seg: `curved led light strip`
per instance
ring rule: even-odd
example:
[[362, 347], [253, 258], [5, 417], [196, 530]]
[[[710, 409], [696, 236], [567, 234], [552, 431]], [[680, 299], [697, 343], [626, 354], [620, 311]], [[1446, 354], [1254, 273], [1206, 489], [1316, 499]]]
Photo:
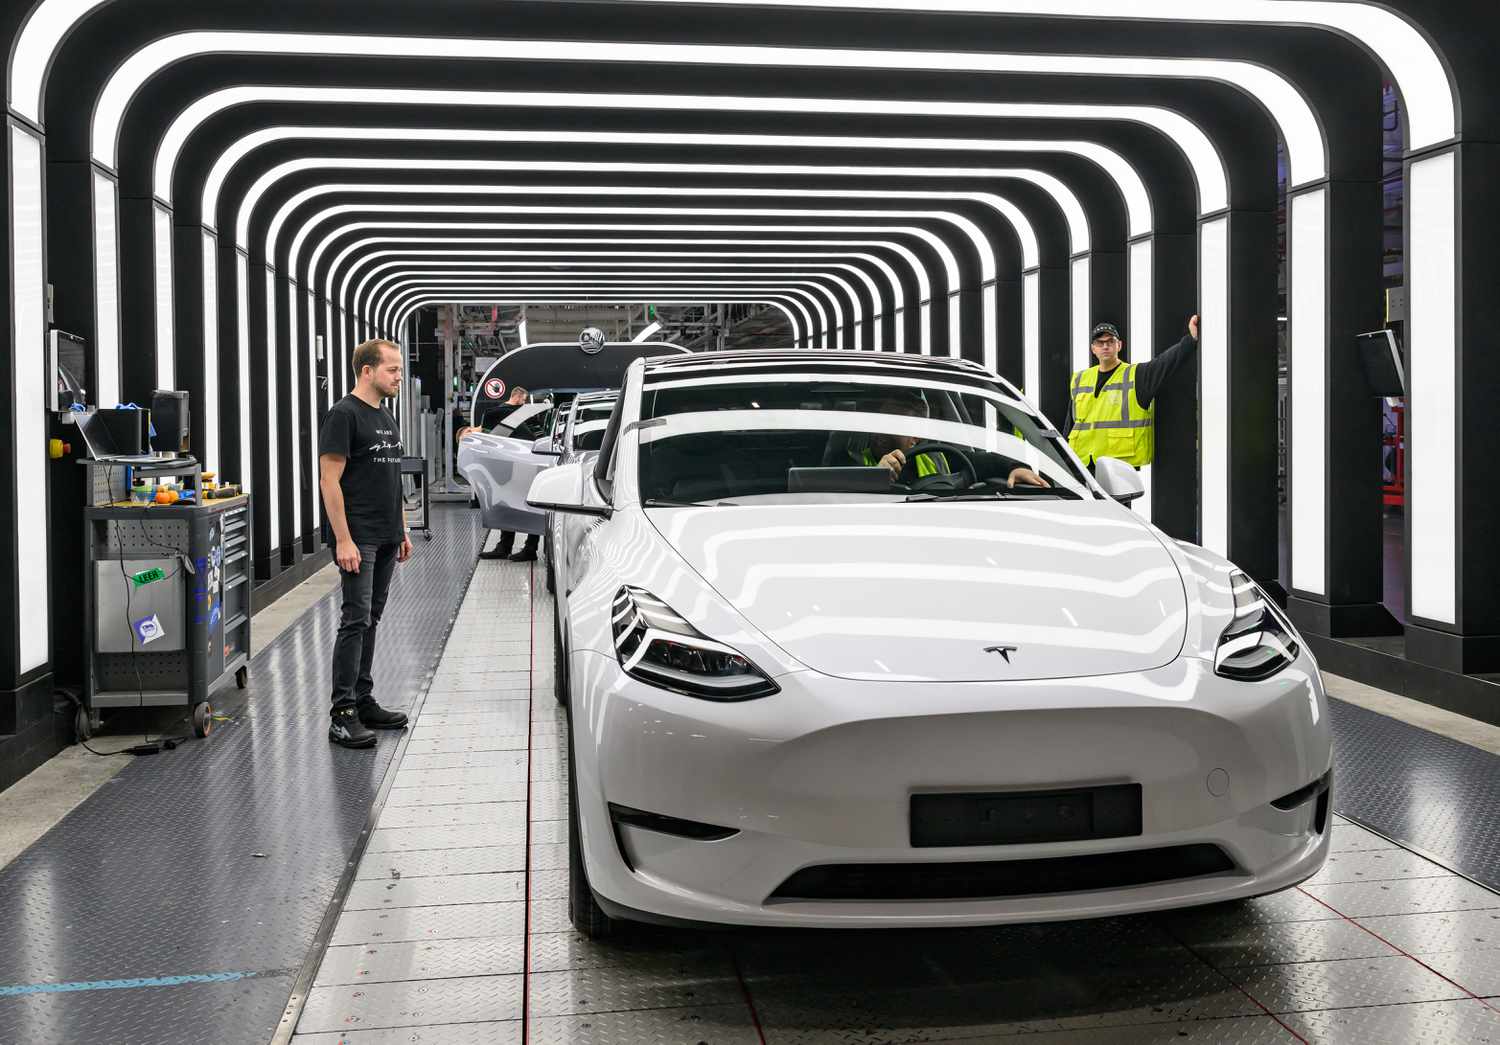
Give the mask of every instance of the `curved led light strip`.
[[[503, 289], [481, 288], [477, 290], [453, 283], [434, 283], [434, 285], [413, 289], [393, 306], [392, 314], [398, 316], [392, 330], [400, 330], [412, 312], [423, 305], [486, 297], [504, 304], [641, 304], [642, 296], [628, 292], [592, 294], [569, 294], [563, 291], [549, 292], [508, 292]], [[811, 341], [811, 317], [803, 298], [797, 295], [760, 291], [718, 291], [711, 295], [679, 290], [676, 294], [649, 298], [652, 304], [722, 304], [728, 301], [752, 304], [777, 304], [792, 326], [793, 347], [801, 348]]]
[[[527, 235], [510, 237], [408, 237], [392, 236], [368, 237], [348, 244], [330, 261], [321, 293], [330, 297], [333, 276], [355, 252], [377, 243], [488, 244], [518, 242], [589, 246], [595, 244], [615, 245], [746, 246], [848, 247], [886, 250], [899, 256], [909, 267], [918, 286], [918, 303], [930, 301], [932, 293], [930, 277], [912, 249], [894, 241], [868, 238], [846, 239], [779, 239], [705, 237], [699, 238], [616, 236], [584, 239]], [[351, 231], [383, 229], [408, 231], [421, 228], [451, 231], [462, 228], [480, 231], [523, 231], [528, 229], [555, 232], [563, 229], [595, 232], [621, 230], [618, 226], [587, 224], [528, 223], [354, 222], [337, 228], [327, 234], [313, 250], [307, 266], [307, 282], [316, 286], [319, 259], [333, 241]], [[868, 254], [887, 276], [901, 297], [900, 285], [894, 270], [883, 259]], [[710, 231], [719, 230], [731, 231], [740, 227], [703, 226]], [[628, 226], [632, 232], [656, 226]], [[755, 252], [749, 252], [746, 257], [760, 256]], [[296, 266], [289, 266], [289, 271], [296, 273]]]
[[[273, 166], [250, 186], [241, 202], [236, 223], [236, 242], [248, 250], [248, 228], [254, 208], [271, 186], [294, 173], [322, 169], [361, 170], [513, 172], [567, 171], [575, 173], [785, 175], [802, 175], [824, 177], [865, 177], [869, 176], [1014, 178], [1035, 185], [1048, 194], [1062, 211], [1069, 231], [1068, 255], [1091, 249], [1088, 222], [1077, 196], [1062, 180], [1045, 172], [1029, 169], [964, 169], [953, 175], [943, 168], [830, 167], [802, 165], [635, 163], [445, 159], [304, 157]], [[1014, 226], [1021, 241], [1024, 268], [1037, 266], [1038, 245], [1031, 223], [1007, 198], [988, 192], [941, 190], [836, 190], [757, 189], [743, 192], [756, 195], [873, 198], [963, 199], [979, 202], [1001, 213]], [[271, 257], [290, 202], [274, 218], [267, 235], [267, 257]], [[533, 194], [586, 195], [594, 186], [538, 187]], [[700, 195], [737, 195], [742, 190], [726, 189], [718, 193], [708, 188], [687, 190]], [[604, 193], [627, 195], [624, 189], [605, 188]]]
[[[1393, 11], [1371, 3], [1321, 0], [1238, 0], [1220, 13], [1195, 0], [1133, 0], [1127, 7], [1114, 0], [936, 0], [766, 0], [766, 5], [877, 10], [913, 11], [926, 14], [941, 11], [996, 15], [1259, 25], [1265, 26], [1308, 25], [1338, 32], [1366, 48], [1389, 69], [1402, 98], [1409, 126], [1409, 148], [1416, 150], [1451, 139], [1456, 133], [1456, 94], [1436, 49], [1418, 28]], [[8, 95], [11, 106], [25, 118], [40, 124], [46, 72], [55, 52], [71, 28], [104, 0], [42, 0], [20, 29], [11, 58]], [[447, 38], [438, 41], [439, 50], [422, 54], [445, 54], [455, 44], [467, 51], [472, 41]], [[713, 4], [735, 3], [739, 0], [705, 0]]]
[[[318, 196], [350, 193], [477, 196], [500, 195], [561, 197], [576, 196], [629, 196], [848, 199], [921, 199], [973, 201], [987, 204], [1011, 222], [1021, 242], [1024, 268], [1037, 267], [1039, 250], [1035, 234], [1024, 214], [1008, 200], [982, 193], [904, 192], [868, 190], [816, 190], [730, 187], [706, 189], [666, 186], [537, 186], [530, 185], [371, 183], [325, 183], [305, 189], [289, 198], [273, 218], [267, 232], [266, 258], [274, 258], [280, 228], [292, 211]], [[583, 205], [565, 206], [514, 205], [503, 208], [505, 213], [524, 214], [596, 213], [601, 214], [703, 214], [711, 216], [740, 215], [774, 217], [858, 218], [883, 217], [934, 220], [951, 224], [969, 239], [978, 258], [983, 283], [997, 278], [996, 251], [981, 227], [965, 216], [951, 211], [906, 209], [858, 210], [846, 208], [736, 208], [719, 207], [657, 208]], [[963, 286], [956, 259], [946, 246], [941, 250], [951, 287]], [[465, 205], [440, 207], [444, 213], [473, 213]], [[406, 209], [422, 210], [423, 204]]]
[[[730, 302], [773, 305], [786, 315], [794, 331], [795, 347], [802, 347], [799, 325], [792, 307], [801, 308], [800, 303], [791, 298], [752, 291], [725, 291], [710, 296], [687, 292], [651, 299], [651, 303], [668, 306], [718, 304]], [[502, 304], [609, 304], [638, 305], [642, 303], [640, 295], [622, 294], [600, 294], [582, 295], [560, 292], [555, 294], [501, 294], [492, 300]], [[396, 329], [406, 322], [412, 312], [426, 305], [448, 303], [458, 300], [473, 300], [460, 289], [441, 284], [411, 292], [411, 296], [400, 303]]]
[[[931, 71], [945, 73], [1001, 73], [1107, 77], [1187, 79], [1218, 81], [1243, 90], [1267, 110], [1284, 140], [1293, 185], [1319, 180], [1326, 175], [1326, 151], [1318, 121], [1298, 89], [1273, 70], [1247, 62], [1218, 59], [851, 49], [550, 40], [502, 40], [464, 39], [462, 60], [707, 65], [740, 67]], [[92, 120], [92, 156], [114, 169], [120, 125], [130, 101], [145, 83], [166, 66], [189, 57], [208, 53], [427, 58], [449, 53], [456, 40], [440, 38], [239, 31], [188, 31], [157, 39], [135, 52], [115, 69], [99, 95]]]
[[[508, 145], [526, 143], [738, 148], [755, 147], [836, 150], [908, 150], [1067, 154], [1091, 160], [1114, 181], [1124, 200], [1129, 237], [1150, 233], [1153, 221], [1150, 197], [1139, 174], [1114, 150], [1094, 142], [1033, 139], [941, 139], [802, 135], [501, 130], [488, 129], [390, 128], [279, 126], [252, 132], [229, 146], [213, 164], [203, 186], [200, 209], [202, 223], [215, 227], [219, 193], [226, 178], [240, 160], [262, 145], [296, 139], [412, 142], [451, 141]], [[839, 173], [852, 170], [875, 176], [897, 176], [916, 171], [916, 176], [981, 178], [1021, 176], [1024, 169], [975, 167], [812, 167], [732, 164], [735, 173]], [[1077, 243], [1087, 240], [1087, 220], [1072, 190], [1059, 180], [1044, 174], [1049, 181], [1042, 184], [1064, 210]], [[164, 202], [171, 203], [173, 167], [156, 171], [155, 192]], [[545, 167], [521, 166], [528, 161], [516, 161], [515, 169], [548, 169], [565, 166], [560, 161], [537, 161]], [[618, 169], [632, 169], [635, 165], [602, 165]], [[701, 165], [715, 170], [721, 165]]]
[[[503, 223], [467, 222], [461, 226], [474, 229], [516, 230], [533, 229], [550, 231], [577, 230], [596, 232], [658, 233], [731, 232], [758, 234], [781, 232], [809, 235], [808, 239], [791, 241], [802, 245], [861, 241], [813, 239], [810, 234], [832, 233], [844, 238], [851, 234], [900, 235], [921, 239], [945, 260], [945, 268], [953, 260], [942, 240], [927, 230], [909, 226], [891, 225], [854, 226], [850, 225], [782, 224], [743, 225], [728, 223], [683, 224], [597, 223], [562, 222], [544, 223], [507, 222]], [[377, 204], [342, 204], [327, 209], [311, 217], [299, 236], [327, 219], [343, 214], [395, 213], [400, 214], [424, 213], [506, 214], [515, 212], [517, 208], [456, 205], [445, 207], [421, 205]], [[919, 307], [924, 319], [922, 326], [922, 354], [931, 354], [931, 328], [925, 317], [932, 304], [932, 290], [924, 265], [911, 249], [898, 243], [890, 243], [891, 249], [902, 255], [918, 275], [922, 298]], [[309, 274], [315, 273], [318, 254], [335, 238], [353, 229], [377, 227], [377, 223], [353, 222], [328, 234], [309, 260]], [[407, 229], [422, 227], [452, 229], [459, 226], [454, 222], [425, 223], [403, 220], [388, 227]], [[679, 214], [681, 209], [671, 209], [665, 213]]]
[[[400, 330], [415, 311], [428, 305], [449, 303], [454, 299], [450, 296], [442, 296], [441, 288], [432, 292], [435, 296], [420, 298], [405, 304], [392, 329]], [[737, 303], [762, 304], [775, 308], [785, 316], [793, 331], [794, 346], [800, 339], [798, 324], [795, 316], [785, 302], [772, 298], [744, 297], [737, 296], [731, 299]], [[671, 306], [716, 304], [724, 300], [719, 298], [705, 298], [693, 296], [676, 296], [670, 299], [656, 300], [656, 304]], [[549, 297], [545, 298], [530, 298], [523, 304], [582, 304], [601, 303], [601, 298]], [[623, 301], [619, 303], [640, 304], [632, 301]]]
[[[774, 293], [804, 298], [818, 315], [817, 332], [824, 348], [837, 347], [833, 340], [844, 332], [843, 311], [833, 296], [824, 299], [827, 289], [809, 281], [788, 280], [763, 284], [736, 280], [672, 280], [641, 282], [622, 280], [517, 280], [479, 281], [446, 284], [488, 294], [496, 288], [520, 294], [569, 292], [588, 294], [596, 285], [602, 292], [633, 294], [641, 301], [654, 301], [658, 295], [687, 292], [706, 294], [728, 291], [754, 292], [762, 295]], [[392, 289], [391, 294], [398, 295], [426, 288], [430, 284], [421, 279], [412, 279]]]
[[[570, 207], [521, 205], [494, 207], [475, 205], [389, 205], [404, 212], [543, 214], [601, 214], [674, 216], [692, 213], [713, 217], [744, 216], [830, 218], [920, 218], [949, 222], [970, 238], [979, 257], [982, 281], [995, 279], [994, 250], [984, 232], [968, 219], [952, 212], [895, 210], [873, 211], [841, 209], [668, 207], [664, 208], [593, 206]], [[407, 186], [395, 185], [319, 186], [301, 193], [299, 203], [321, 194], [346, 191], [447, 192], [469, 196], [513, 192], [520, 195], [571, 194], [566, 191], [534, 186]], [[948, 305], [950, 313], [950, 353], [958, 354], [957, 343], [962, 336], [960, 317], [960, 295], [965, 288], [957, 260], [945, 242], [930, 230], [915, 228], [898, 230], [925, 239], [943, 261], [948, 279]], [[997, 335], [998, 322], [993, 294], [981, 294], [983, 354], [992, 367], [998, 356]], [[691, 189], [612, 187], [598, 187], [597, 196], [618, 191], [619, 195], [707, 195]], [[776, 196], [787, 195], [840, 196], [835, 192], [802, 193], [773, 190], [735, 190], [729, 194]], [[836, 226], [849, 231], [898, 231], [894, 226], [850, 226]], [[347, 307], [346, 286], [341, 286], [335, 297]], [[672, 231], [682, 231], [673, 225], [653, 226]], [[359, 209], [373, 212], [378, 207], [365, 205]], [[778, 226], [766, 225], [758, 228], [773, 229]], [[713, 189], [714, 196], [726, 194]]]
[[[583, 255], [569, 255], [570, 262], [565, 269], [539, 267], [549, 264], [534, 258], [523, 260], [502, 260], [491, 257], [470, 256], [466, 259], [436, 262], [432, 259], [405, 257], [376, 265], [363, 275], [354, 289], [352, 300], [382, 326], [391, 318], [369, 306], [377, 294], [394, 279], [419, 271], [422, 275], [453, 274], [483, 270], [490, 274], [502, 271], [509, 275], [511, 269], [578, 274], [594, 269], [617, 273], [629, 272], [642, 277], [653, 277], [659, 269], [689, 269], [705, 275], [824, 275], [837, 281], [854, 302], [854, 322], [862, 334], [867, 328], [862, 305], [852, 284], [830, 272], [805, 273], [796, 271], [806, 267], [808, 254], [799, 260], [771, 262], [728, 262], [724, 260], [641, 260], [637, 257], [622, 258], [616, 255], [609, 260], [581, 260]], [[860, 266], [829, 261], [827, 269], [850, 273], [864, 285], [870, 296], [874, 310], [868, 324], [872, 349], [880, 350], [880, 318], [887, 314], [879, 287]], [[441, 268], [412, 268], [417, 265], [442, 264]], [[648, 270], [636, 274], [636, 268]]]
[[[898, 314], [906, 308], [903, 285], [891, 265], [877, 255], [856, 250], [826, 251], [693, 251], [660, 249], [666, 247], [701, 246], [807, 246], [810, 242], [799, 240], [697, 239], [628, 237], [605, 239], [566, 239], [558, 237], [386, 237], [367, 237], [349, 245], [330, 265], [330, 272], [337, 272], [343, 259], [365, 248], [385, 244], [419, 244], [429, 249], [380, 250], [362, 255], [350, 264], [353, 270], [373, 259], [388, 256], [412, 258], [492, 256], [556, 256], [569, 258], [587, 256], [655, 257], [705, 257], [735, 259], [755, 259], [772, 257], [849, 258], [871, 265], [884, 275], [891, 291], [892, 312]], [[526, 250], [475, 250], [475, 246], [518, 243], [573, 245], [574, 249], [566, 251]], [[897, 244], [875, 240], [811, 241], [832, 247], [897, 250]], [[651, 246], [659, 249], [631, 251], [591, 249], [601, 243], [616, 247], [624, 245]], [[904, 326], [897, 322], [895, 351], [904, 351]], [[436, 244], [463, 245], [463, 250], [434, 249]], [[409, 229], [402, 223], [382, 223], [394, 228]], [[918, 266], [913, 274], [925, 276], [925, 272]]]
[[[1279, 27], [1305, 25], [1337, 32], [1365, 48], [1385, 65], [1401, 93], [1411, 140], [1407, 148], [1415, 150], [1448, 140], [1457, 133], [1455, 91], [1435, 47], [1419, 28], [1390, 8], [1346, 0], [1235, 0], [1218, 11], [1198, 0], [1131, 0], [1127, 7], [1116, 0], [755, 0], [757, 6], [917, 12], [921, 14], [952, 13], [1068, 19], [1141, 20]], [[709, 4], [742, 6], [743, 0], [701, 0]], [[656, 4], [700, 3], [700, 0], [644, 0]]]
[[[852, 287], [847, 283], [822, 273], [793, 271], [772, 274], [722, 273], [624, 273], [614, 276], [579, 273], [496, 272], [481, 270], [469, 273], [423, 270], [413, 270], [390, 275], [373, 290], [367, 312], [382, 329], [389, 322], [389, 305], [392, 295], [413, 284], [438, 278], [467, 278], [478, 282], [488, 280], [516, 285], [556, 287], [564, 285], [583, 289], [651, 286], [669, 289], [748, 286], [774, 291], [801, 288], [816, 292], [820, 299], [825, 296], [834, 318], [824, 326], [824, 331], [838, 334], [848, 329], [857, 340], [864, 331], [864, 314]], [[855, 303], [850, 323], [846, 323], [843, 304], [821, 279], [837, 283], [841, 291]]]
[[[603, 110], [730, 112], [1061, 120], [1113, 120], [1141, 124], [1155, 129], [1180, 149], [1193, 172], [1198, 189], [1200, 214], [1221, 210], [1228, 204], [1228, 182], [1221, 158], [1207, 135], [1195, 123], [1173, 110], [1152, 106], [1099, 104], [974, 102], [718, 96], [707, 95], [473, 91], [422, 89], [310, 87], [259, 85], [223, 88], [193, 101], [172, 121], [158, 147], [156, 170], [172, 170], [187, 138], [204, 120], [235, 105], [266, 102], [316, 103], [322, 105], [357, 104], [389, 104], [423, 106], [526, 107]], [[113, 170], [113, 158], [95, 156], [96, 161]], [[1110, 172], [1125, 179], [1128, 167]]]

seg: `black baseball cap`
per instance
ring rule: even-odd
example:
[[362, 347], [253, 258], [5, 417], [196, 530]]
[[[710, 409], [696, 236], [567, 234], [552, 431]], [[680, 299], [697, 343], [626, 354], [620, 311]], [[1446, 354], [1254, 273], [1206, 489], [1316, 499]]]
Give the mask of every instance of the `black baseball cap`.
[[1102, 322], [1095, 325], [1091, 331], [1089, 337], [1090, 343], [1102, 336], [1107, 335], [1114, 337], [1117, 340], [1123, 340], [1119, 330], [1114, 324], [1106, 322]]

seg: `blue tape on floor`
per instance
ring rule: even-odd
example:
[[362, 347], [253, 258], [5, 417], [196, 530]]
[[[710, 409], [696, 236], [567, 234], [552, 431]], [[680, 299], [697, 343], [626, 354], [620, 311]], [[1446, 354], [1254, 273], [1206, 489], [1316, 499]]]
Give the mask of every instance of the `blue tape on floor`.
[[149, 987], [172, 986], [191, 983], [213, 983], [234, 981], [266, 974], [251, 972], [224, 972], [216, 973], [189, 974], [176, 976], [87, 981], [63, 983], [48, 983], [0, 986], [0, 996], [6, 996], [100, 990], [110, 990]]

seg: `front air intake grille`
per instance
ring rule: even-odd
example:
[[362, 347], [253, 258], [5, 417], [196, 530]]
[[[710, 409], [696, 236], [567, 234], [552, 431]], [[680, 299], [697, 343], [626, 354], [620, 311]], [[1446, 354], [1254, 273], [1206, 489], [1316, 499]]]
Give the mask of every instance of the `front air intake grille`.
[[977, 862], [826, 865], [806, 868], [793, 874], [770, 896], [770, 902], [854, 900], [874, 901], [989, 899], [1122, 888], [1232, 872], [1236, 865], [1217, 845], [1192, 844], [1153, 849], [1024, 860]]
[[1323, 794], [1328, 791], [1331, 781], [1331, 769], [1321, 777], [1294, 791], [1272, 800], [1271, 805], [1282, 811], [1289, 811], [1298, 807], [1311, 799], [1316, 795]]

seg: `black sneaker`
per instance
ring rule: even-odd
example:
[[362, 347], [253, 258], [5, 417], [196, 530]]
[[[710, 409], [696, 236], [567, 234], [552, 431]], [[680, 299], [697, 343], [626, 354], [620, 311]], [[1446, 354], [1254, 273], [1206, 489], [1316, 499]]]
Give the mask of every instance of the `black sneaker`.
[[509, 556], [509, 561], [514, 562], [529, 562], [537, 560], [537, 552], [536, 547], [528, 544], [521, 550]]
[[376, 735], [363, 723], [354, 709], [348, 708], [333, 713], [328, 735], [331, 742], [349, 748], [360, 749], [372, 747], [376, 744]]
[[357, 705], [357, 713], [359, 720], [363, 725], [372, 729], [401, 729], [407, 725], [408, 717], [404, 712], [385, 709], [372, 699]]
[[511, 554], [511, 547], [507, 546], [498, 545], [487, 551], [483, 551], [477, 556], [481, 560], [504, 560], [510, 558]]

